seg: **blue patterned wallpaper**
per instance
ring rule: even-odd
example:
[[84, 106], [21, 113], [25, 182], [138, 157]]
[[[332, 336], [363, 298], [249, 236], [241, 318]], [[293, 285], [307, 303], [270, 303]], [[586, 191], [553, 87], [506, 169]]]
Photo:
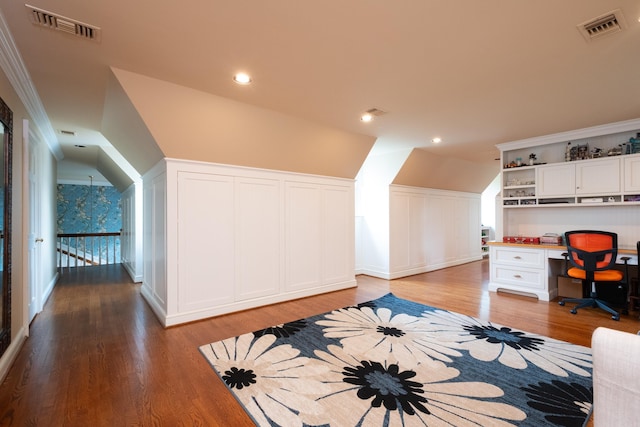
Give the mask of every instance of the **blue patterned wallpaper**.
[[121, 214], [121, 194], [115, 187], [107, 186], [97, 186], [62, 184], [57, 184], [57, 225], [58, 233], [80, 233], [103, 232], [118, 232], [122, 229]]
[[[97, 186], [62, 184], [57, 184], [57, 225], [58, 233], [89, 233], [120, 232], [122, 227], [121, 212], [121, 195], [116, 188], [109, 186]], [[64, 238], [61, 243], [65, 246], [69, 245], [69, 251], [76, 251], [81, 257], [83, 252], [88, 256], [101, 263], [120, 263], [120, 238], [115, 238], [115, 255], [113, 249], [114, 238], [98, 237], [85, 238], [87, 239]], [[73, 258], [69, 260], [71, 266], [75, 266], [76, 260]], [[61, 265], [66, 265], [67, 256]]]

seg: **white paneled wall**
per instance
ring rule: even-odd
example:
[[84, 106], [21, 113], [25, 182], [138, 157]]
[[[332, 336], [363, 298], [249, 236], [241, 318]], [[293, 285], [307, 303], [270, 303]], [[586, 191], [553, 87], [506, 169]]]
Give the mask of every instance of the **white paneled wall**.
[[142, 218], [141, 211], [142, 205], [140, 199], [142, 192], [142, 183], [138, 182], [133, 184], [122, 193], [121, 201], [122, 205], [122, 222], [121, 253], [122, 263], [125, 268], [134, 282], [138, 283], [142, 281], [143, 276], [142, 257]]
[[480, 259], [482, 258], [480, 243], [480, 194], [466, 193], [391, 185], [390, 190], [390, 245], [389, 249], [390, 263], [389, 278], [396, 278], [433, 270]]
[[[281, 301], [355, 286], [354, 251], [354, 188], [351, 180], [175, 160], [166, 160], [145, 177], [145, 275], [143, 293], [163, 323], [167, 326]], [[165, 189], [166, 199], [157, 194]], [[166, 288], [166, 298], [158, 292]], [[166, 275], [159, 274], [166, 265]], [[147, 271], [154, 275], [147, 280]], [[164, 227], [153, 227], [161, 222]]]
[[168, 309], [167, 304], [168, 300], [167, 287], [167, 263], [166, 226], [167, 222], [166, 213], [166, 200], [167, 186], [165, 164], [159, 164], [146, 174], [143, 179], [143, 208], [144, 212], [143, 241], [143, 279], [141, 292], [159, 318], [165, 319]]

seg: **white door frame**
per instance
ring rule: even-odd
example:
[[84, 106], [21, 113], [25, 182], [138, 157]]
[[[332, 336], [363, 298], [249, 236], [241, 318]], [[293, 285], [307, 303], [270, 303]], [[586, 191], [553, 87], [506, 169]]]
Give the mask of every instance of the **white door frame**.
[[26, 191], [23, 197], [23, 212], [27, 212], [26, 219], [24, 223], [24, 235], [27, 239], [27, 259], [26, 284], [25, 295], [27, 295], [24, 313], [25, 317], [25, 325], [29, 325], [34, 318], [42, 309], [41, 268], [42, 264], [41, 260], [42, 244], [40, 214], [41, 201], [40, 196], [40, 189], [38, 173], [39, 161], [38, 144], [36, 140], [31, 140], [29, 129], [29, 120], [23, 119], [23, 187]]

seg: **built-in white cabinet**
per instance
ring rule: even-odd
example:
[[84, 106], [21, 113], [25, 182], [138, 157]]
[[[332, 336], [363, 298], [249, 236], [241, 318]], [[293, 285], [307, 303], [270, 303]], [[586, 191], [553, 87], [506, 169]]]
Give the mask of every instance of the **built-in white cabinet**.
[[538, 237], [548, 233], [561, 234], [570, 229], [583, 228], [603, 229], [618, 232], [620, 246], [634, 248], [640, 234], [640, 119], [626, 121], [533, 138], [497, 145], [501, 153], [502, 169], [502, 190], [496, 202], [501, 206], [497, 214], [496, 239], [501, 240], [506, 236]]
[[[640, 156], [630, 156], [624, 158], [624, 189], [625, 193], [633, 193], [635, 192], [640, 193]], [[636, 199], [640, 202], [640, 196]]]
[[544, 251], [530, 248], [516, 248], [508, 246], [492, 246], [490, 248], [490, 257], [491, 261], [489, 291], [507, 290], [535, 295], [541, 300], [548, 301], [556, 296], [554, 290], [549, 288], [547, 277], [547, 262]]
[[619, 195], [621, 191], [621, 170], [619, 157], [588, 160], [573, 163], [565, 163], [545, 165], [537, 167], [536, 191], [538, 198], [559, 197], [570, 197], [578, 195]]
[[478, 237], [481, 233], [480, 216], [480, 194], [391, 185], [390, 190], [389, 206], [390, 218], [390, 249], [389, 274], [386, 278], [392, 279], [425, 272], [482, 259], [482, 249], [478, 242]]
[[253, 307], [356, 286], [354, 266], [354, 184], [352, 180], [187, 161], [165, 160], [144, 176], [144, 205], [145, 263], [142, 293], [164, 325], [169, 326]]
[[539, 198], [563, 196], [571, 196], [575, 194], [576, 183], [575, 176], [575, 164], [553, 164], [538, 167], [536, 173], [536, 193]]
[[621, 193], [621, 164], [619, 156], [614, 158], [606, 158], [583, 161], [576, 163], [576, 180], [576, 195], [612, 195]]
[[[638, 131], [640, 124], [640, 119], [630, 121], [499, 145], [503, 165], [502, 176], [502, 204], [504, 209], [575, 205], [602, 203], [613, 204], [619, 203], [630, 205], [640, 203], [640, 154], [638, 150]], [[578, 160], [571, 149], [579, 148]], [[528, 158], [531, 162], [522, 162]]]
[[484, 256], [488, 256], [489, 254], [489, 248], [488, 243], [491, 238], [491, 228], [486, 226], [481, 226], [481, 247], [482, 255]]

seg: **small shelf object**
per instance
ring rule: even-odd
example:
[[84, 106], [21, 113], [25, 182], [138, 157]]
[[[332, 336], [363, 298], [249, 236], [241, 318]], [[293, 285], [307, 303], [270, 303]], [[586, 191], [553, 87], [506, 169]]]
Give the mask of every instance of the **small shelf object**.
[[491, 240], [491, 228], [487, 226], [481, 226], [481, 249], [483, 257], [485, 257], [489, 255], [489, 250], [488, 241]]

